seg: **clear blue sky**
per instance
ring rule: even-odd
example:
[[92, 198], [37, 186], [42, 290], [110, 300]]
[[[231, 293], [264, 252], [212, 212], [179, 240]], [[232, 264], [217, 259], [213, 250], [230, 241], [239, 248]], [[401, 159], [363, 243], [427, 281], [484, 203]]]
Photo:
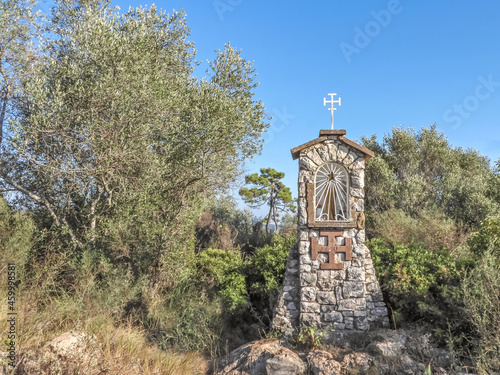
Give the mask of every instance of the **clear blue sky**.
[[[323, 96], [336, 91], [342, 98], [342, 107], [335, 112], [335, 128], [347, 129], [347, 137], [356, 141], [362, 136], [377, 134], [379, 139], [398, 125], [417, 128], [436, 124], [454, 147], [473, 148], [495, 161], [500, 157], [500, 1], [445, 0], [441, 1], [394, 0], [388, 1], [324, 1], [200, 0], [160, 0], [154, 4], [167, 11], [185, 9], [198, 54], [198, 60], [213, 59], [216, 50], [228, 42], [241, 50], [244, 57], [254, 61], [260, 83], [255, 96], [262, 99], [273, 118], [262, 153], [247, 166], [249, 172], [257, 171], [262, 167], [272, 167], [285, 173], [285, 184], [291, 188], [296, 198], [297, 161], [292, 161], [289, 149], [319, 136], [319, 130], [330, 128], [330, 113], [323, 105]], [[124, 12], [130, 6], [151, 5], [140, 1], [113, 0]]]

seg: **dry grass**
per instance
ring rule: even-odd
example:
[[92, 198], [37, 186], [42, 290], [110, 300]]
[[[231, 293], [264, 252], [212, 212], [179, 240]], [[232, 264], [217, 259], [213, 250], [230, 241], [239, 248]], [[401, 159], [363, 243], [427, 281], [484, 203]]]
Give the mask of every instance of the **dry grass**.
[[[77, 292], [73, 296], [62, 294], [52, 298], [49, 293], [39, 293], [33, 286], [32, 289], [18, 290], [17, 301], [17, 334], [16, 355], [18, 362], [31, 363], [29, 370], [23, 369], [21, 364], [15, 373], [48, 374], [92, 374], [123, 375], [156, 374], [160, 375], [203, 374], [208, 373], [209, 359], [200, 352], [178, 353], [162, 350], [147, 341], [147, 332], [131, 322], [122, 322], [117, 324], [109, 312], [92, 303], [92, 299], [82, 298]], [[76, 359], [61, 357], [52, 352], [48, 345], [52, 340], [67, 331], [82, 332], [89, 340], [84, 349], [84, 357], [77, 358], [92, 358], [92, 362], [84, 363]], [[5, 302], [7, 293], [5, 278], [1, 276], [0, 298]], [[9, 327], [5, 318], [0, 323], [0, 336], [6, 338]], [[7, 304], [0, 304], [0, 316], [7, 316]], [[40, 289], [51, 290], [47, 285], [40, 285]]]

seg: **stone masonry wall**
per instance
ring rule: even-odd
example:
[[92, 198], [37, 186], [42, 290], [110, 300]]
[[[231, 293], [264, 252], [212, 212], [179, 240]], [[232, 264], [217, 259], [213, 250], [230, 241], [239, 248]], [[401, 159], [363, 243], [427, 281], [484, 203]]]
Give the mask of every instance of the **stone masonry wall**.
[[[319, 143], [300, 151], [299, 162], [298, 197], [298, 230], [297, 237], [298, 243], [291, 248], [286, 270], [283, 287], [276, 307], [273, 327], [289, 335], [304, 325], [337, 330], [367, 330], [375, 326], [389, 327], [388, 314], [376, 276], [369, 250], [365, 245], [364, 212], [364, 180], [365, 156], [362, 152], [343, 141], [341, 136], [331, 135]], [[351, 224], [328, 228], [318, 228], [313, 225], [309, 225], [307, 205], [307, 184], [314, 183], [315, 173], [320, 166], [331, 161], [343, 165], [349, 173], [350, 185], [349, 200], [351, 211]], [[347, 260], [344, 253], [319, 253], [316, 261], [311, 258], [311, 237], [318, 237], [318, 245], [328, 245], [328, 237], [319, 235], [333, 229], [342, 233], [344, 244], [348, 237], [352, 239], [351, 260]], [[321, 269], [321, 264], [328, 262], [328, 256], [336, 256], [335, 261], [343, 264], [342, 269]]]

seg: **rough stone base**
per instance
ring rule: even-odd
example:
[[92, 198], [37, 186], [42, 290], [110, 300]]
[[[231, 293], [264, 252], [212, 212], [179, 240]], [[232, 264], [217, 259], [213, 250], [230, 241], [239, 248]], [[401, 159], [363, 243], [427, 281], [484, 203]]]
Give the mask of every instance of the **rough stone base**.
[[300, 293], [299, 282], [299, 265], [297, 244], [294, 244], [290, 249], [283, 284], [274, 313], [272, 328], [282, 332], [285, 337], [291, 337], [299, 324]]
[[[301, 326], [315, 326], [326, 331], [365, 331], [376, 328], [389, 328], [388, 312], [377, 280], [368, 248], [363, 243], [354, 245], [352, 260], [344, 262], [344, 270], [320, 270], [320, 262], [310, 260], [308, 241], [299, 241], [298, 245], [292, 246], [287, 264], [283, 286], [277, 304], [273, 321], [273, 328], [288, 336], [299, 331]], [[312, 235], [316, 234], [314, 230], [309, 230]]]

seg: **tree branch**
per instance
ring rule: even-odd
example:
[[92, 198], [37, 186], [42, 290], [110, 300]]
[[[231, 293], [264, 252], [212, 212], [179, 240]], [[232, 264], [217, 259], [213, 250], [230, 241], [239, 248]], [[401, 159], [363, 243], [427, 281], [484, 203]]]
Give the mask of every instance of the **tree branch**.
[[[44, 205], [51, 216], [54, 220], [55, 224], [59, 227], [68, 229], [68, 232], [71, 238], [79, 247], [83, 247], [82, 242], [78, 240], [73, 232], [70, 227], [67, 221], [64, 217], [59, 218], [55, 212], [50, 202], [44, 198], [36, 194], [35, 194], [3, 174], [5, 173], [0, 173], [1, 177], [5, 182], [13, 187], [18, 191], [26, 195], [38, 203]], [[61, 224], [61, 220], [62, 222], [64, 225]]]

